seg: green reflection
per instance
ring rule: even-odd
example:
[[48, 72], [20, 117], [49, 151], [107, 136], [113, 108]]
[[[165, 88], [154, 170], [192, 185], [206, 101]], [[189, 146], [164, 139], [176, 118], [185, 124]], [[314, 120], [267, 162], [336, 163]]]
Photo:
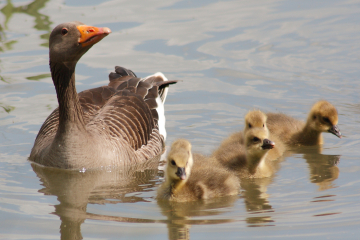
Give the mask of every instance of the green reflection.
[[5, 38], [4, 29], [7, 29], [7, 25], [9, 21], [14, 13], [24, 13], [34, 17], [35, 19], [35, 24], [34, 28], [41, 31], [47, 31], [47, 33], [40, 35], [40, 38], [45, 40], [47, 42], [40, 44], [43, 46], [48, 47], [48, 41], [50, 33], [50, 24], [53, 23], [49, 20], [49, 16], [39, 13], [39, 10], [45, 6], [45, 3], [49, 0], [36, 0], [26, 5], [24, 5], [16, 7], [12, 4], [11, 0], [7, 0], [7, 4], [0, 10], [3, 14], [5, 17], [4, 26], [0, 26], [0, 41], [3, 42]]
[[47, 74], [42, 74], [34, 76], [28, 77], [25, 79], [37, 81], [41, 79], [48, 78], [52, 77], [51, 76], [51, 74], [49, 73], [45, 73]]
[[9, 113], [15, 109], [15, 107], [11, 106], [2, 105], [2, 103], [0, 103], [0, 107], [4, 109], [7, 113]]
[[[0, 10], [0, 12], [4, 15], [5, 19], [3, 23], [0, 23], [0, 52], [5, 52], [5, 51], [13, 49], [13, 45], [18, 41], [14, 40], [7, 41], [7, 38], [5, 32], [8, 28], [8, 24], [13, 14], [18, 13], [24, 13], [29, 15], [35, 18], [35, 24], [34, 28], [40, 31], [45, 31], [47, 32], [41, 35], [40, 34], [40, 38], [44, 40], [45, 42], [39, 45], [46, 47], [50, 46], [49, 45], [49, 38], [51, 31], [50, 26], [52, 22], [49, 20], [49, 16], [39, 13], [39, 10], [44, 7], [48, 0], [36, 0], [28, 4], [23, 5], [16, 7], [13, 5], [11, 0], [6, 0], [7, 4]], [[39, 76], [30, 77], [29, 80], [38, 80], [46, 77], [39, 74]], [[9, 82], [4, 79], [4, 77], [0, 76], [0, 80], [4, 82]]]

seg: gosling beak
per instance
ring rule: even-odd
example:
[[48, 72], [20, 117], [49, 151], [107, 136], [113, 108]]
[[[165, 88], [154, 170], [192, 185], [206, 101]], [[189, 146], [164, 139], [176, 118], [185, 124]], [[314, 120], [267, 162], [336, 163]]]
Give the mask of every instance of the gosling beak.
[[78, 41], [79, 45], [80, 43], [82, 47], [93, 45], [98, 42], [106, 36], [111, 33], [111, 30], [110, 29], [106, 27], [102, 28], [99, 28], [91, 26], [83, 25], [79, 25], [81, 26], [77, 26], [77, 28], [79, 31], [81, 35]]
[[266, 150], [264, 149], [270, 149], [274, 148], [275, 144], [274, 142], [269, 140], [270, 139], [264, 139], [263, 141], [263, 145], [262, 146], [261, 145], [262, 149]]
[[340, 138], [342, 137], [342, 135], [337, 125], [334, 125], [327, 131], [335, 135]]
[[178, 167], [177, 170], [176, 174], [181, 180], [185, 180], [186, 179], [186, 175], [185, 168]]

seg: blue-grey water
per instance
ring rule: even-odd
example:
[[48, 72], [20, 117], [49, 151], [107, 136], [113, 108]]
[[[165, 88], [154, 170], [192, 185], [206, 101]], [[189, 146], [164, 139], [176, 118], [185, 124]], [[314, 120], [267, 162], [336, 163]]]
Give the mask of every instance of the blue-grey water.
[[[230, 1], [176, 0], [163, 1], [115, 0], [37, 0], [33, 1], [13, 0], [0, 0], [0, 239], [9, 239], [242, 239], [255, 238], [279, 239], [283, 238], [302, 239], [358, 239], [360, 232], [360, 119], [360, 60], [360, 1], [348, 0], [309, 1], [305, 0]], [[78, 91], [107, 84], [109, 72], [117, 65], [126, 67], [143, 77], [158, 71], [162, 72], [170, 79], [183, 80], [170, 88], [166, 104], [168, 145], [177, 138], [186, 138], [191, 141], [195, 152], [210, 154], [229, 133], [243, 128], [243, 119], [246, 112], [254, 108], [269, 112], [282, 112], [304, 120], [312, 104], [321, 99], [326, 99], [335, 105], [339, 113], [339, 127], [345, 137], [341, 139], [324, 133], [325, 143], [321, 148], [305, 148], [295, 152], [288, 152], [279, 162], [279, 171], [271, 178], [243, 181], [239, 196], [182, 204], [158, 204], [155, 198], [157, 188], [163, 180], [163, 162], [124, 169], [106, 169], [82, 172], [51, 169], [33, 165], [27, 160], [38, 130], [45, 119], [58, 104], [48, 67], [48, 37], [53, 27], [60, 23], [77, 19], [89, 25], [112, 28], [112, 33], [86, 53], [77, 65], [76, 86]]]

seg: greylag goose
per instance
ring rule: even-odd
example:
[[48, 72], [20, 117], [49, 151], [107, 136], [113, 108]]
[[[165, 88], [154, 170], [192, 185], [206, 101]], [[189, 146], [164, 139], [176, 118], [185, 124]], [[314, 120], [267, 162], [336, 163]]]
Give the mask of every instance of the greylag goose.
[[58, 100], [59, 107], [52, 112], [43, 124], [37, 136], [29, 158], [32, 161], [47, 166], [70, 169], [95, 168], [110, 166], [122, 166], [139, 163], [155, 157], [162, 153], [166, 136], [165, 126], [164, 103], [169, 85], [177, 81], [168, 81], [163, 74], [158, 73], [143, 79], [137, 78], [133, 72], [124, 68], [116, 67], [114, 72], [109, 75], [110, 83], [106, 86], [96, 88], [77, 93], [75, 86], [75, 68], [78, 61], [93, 45], [112, 32], [109, 28], [98, 28], [85, 25], [80, 22], [70, 22], [57, 25], [51, 33], [49, 44], [50, 69]]
[[267, 113], [267, 125], [271, 134], [276, 136], [282, 140], [288, 146], [302, 145], [307, 146], [318, 145], [323, 144], [322, 132], [329, 132], [341, 138], [341, 133], [337, 125], [338, 121], [338, 114], [336, 108], [327, 101], [323, 100], [314, 104], [310, 111], [306, 123], [281, 113]]
[[213, 161], [201, 155], [195, 154], [193, 158], [191, 150], [191, 145], [189, 141], [183, 139], [179, 139], [172, 144], [171, 149], [167, 157], [167, 164], [165, 174], [165, 182], [158, 188], [157, 198], [160, 200], [166, 200], [180, 202], [192, 201], [232, 195], [236, 195], [238, 193], [240, 185], [239, 179], [233, 174], [218, 164], [213, 165]]

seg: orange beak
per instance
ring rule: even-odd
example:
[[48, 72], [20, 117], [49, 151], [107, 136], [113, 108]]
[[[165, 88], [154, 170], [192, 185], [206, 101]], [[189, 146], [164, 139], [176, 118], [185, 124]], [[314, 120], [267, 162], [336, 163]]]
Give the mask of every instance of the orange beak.
[[77, 26], [77, 28], [79, 31], [81, 35], [81, 36], [78, 41], [82, 46], [83, 47], [90, 45], [92, 45], [98, 42], [106, 36], [111, 33], [111, 30], [110, 29], [106, 27], [102, 28], [99, 28], [91, 26], [83, 25], [79, 25], [81, 26]]

